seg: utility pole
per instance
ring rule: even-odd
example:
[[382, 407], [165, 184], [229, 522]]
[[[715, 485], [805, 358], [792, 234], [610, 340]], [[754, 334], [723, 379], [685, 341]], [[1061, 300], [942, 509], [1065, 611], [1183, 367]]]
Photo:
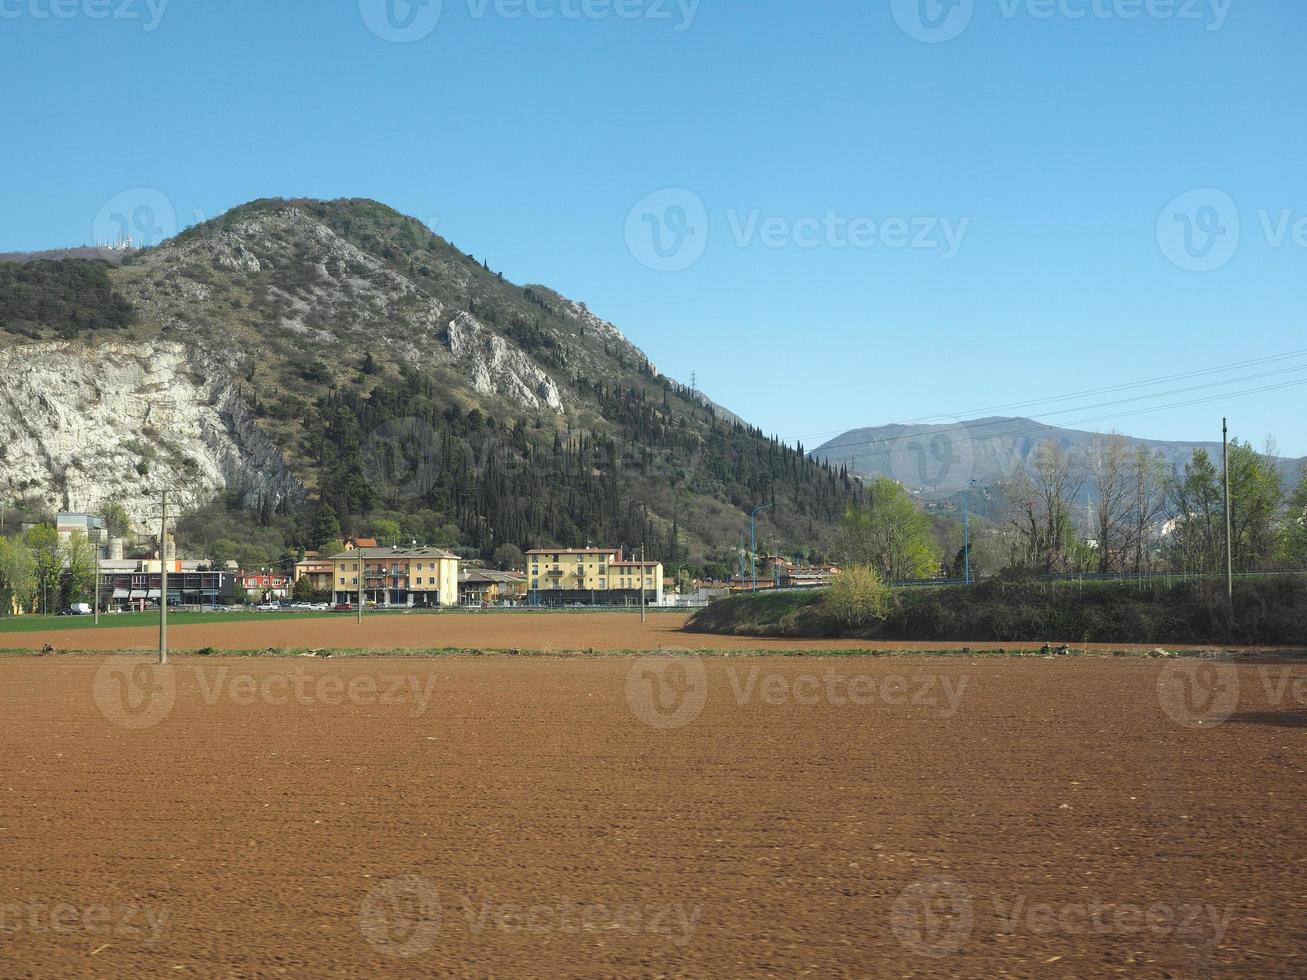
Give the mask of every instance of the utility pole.
[[969, 494], [971, 487], [975, 486], [977, 481], [973, 479], [964, 487], [964, 583], [968, 585], [972, 584], [970, 556], [969, 509]]
[[95, 585], [94, 594], [94, 621], [96, 626], [99, 626], [100, 604], [100, 566], [99, 543], [97, 542], [95, 547], [94, 572]]
[[771, 507], [771, 503], [757, 506], [751, 513], [751, 551], [750, 558], [751, 562], [752, 584], [752, 591], [757, 592], [756, 532], [757, 514]]
[[1227, 595], [1232, 602], [1233, 592], [1232, 561], [1232, 526], [1229, 463], [1228, 452], [1228, 419], [1223, 417], [1223, 458], [1224, 492], [1225, 538], [1226, 550], [1226, 573]]
[[165, 666], [168, 662], [167, 631], [168, 586], [167, 551], [167, 492], [165, 488], [161, 495], [161, 514], [160, 559], [161, 573], [159, 643], [159, 663]]
[[365, 599], [366, 559], [363, 553], [363, 548], [357, 548], [360, 554], [359, 563], [358, 594], [358, 599], [357, 622], [361, 625], [363, 617], [363, 607]]
[[642, 543], [640, 551], [640, 584], [641, 620], [642, 624], [646, 622], [645, 593], [645, 545]]

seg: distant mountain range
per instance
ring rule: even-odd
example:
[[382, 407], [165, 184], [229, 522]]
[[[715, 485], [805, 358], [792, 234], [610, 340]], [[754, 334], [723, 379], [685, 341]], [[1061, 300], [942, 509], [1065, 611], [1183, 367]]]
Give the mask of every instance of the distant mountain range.
[[[1024, 418], [994, 417], [936, 425], [888, 425], [850, 430], [812, 451], [815, 459], [848, 468], [850, 472], [863, 477], [888, 476], [925, 496], [948, 497], [958, 493], [974, 478], [981, 486], [991, 486], [1008, 477], [1019, 466], [1029, 467], [1037, 445], [1050, 439], [1071, 453], [1086, 453], [1100, 433], [1055, 427]], [[1133, 446], [1143, 446], [1164, 458], [1167, 463], [1181, 469], [1196, 449], [1206, 449], [1219, 464], [1221, 442], [1166, 441], [1125, 436]], [[1288, 484], [1295, 485], [1305, 460], [1281, 459], [1280, 464]]]

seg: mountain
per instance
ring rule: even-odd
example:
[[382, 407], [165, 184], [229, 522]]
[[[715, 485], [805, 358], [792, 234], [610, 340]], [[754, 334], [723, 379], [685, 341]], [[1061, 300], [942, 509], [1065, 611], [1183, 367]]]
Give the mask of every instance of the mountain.
[[766, 521], [769, 544], [818, 548], [858, 484], [780, 443], [664, 375], [615, 326], [545, 286], [513, 284], [417, 222], [371, 200], [276, 200], [253, 201], [151, 248], [114, 257], [118, 264], [58, 256], [0, 265], [0, 492], [31, 507], [97, 509], [118, 502], [138, 529], [148, 525], [164, 486], [184, 510], [206, 507], [218, 496], [305, 541], [325, 503], [349, 530], [381, 516], [398, 521], [409, 534], [486, 552], [501, 544], [644, 544], [670, 561], [735, 545], [748, 508], [775, 499]]
[[[983, 488], [1007, 478], [1018, 466], [1029, 467], [1038, 444], [1051, 440], [1072, 454], [1085, 454], [1102, 434], [1050, 426], [1025, 418], [992, 417], [946, 424], [888, 425], [850, 430], [813, 450], [813, 457], [832, 466], [843, 467], [862, 477], [886, 475], [927, 497], [945, 498], [957, 494], [974, 478]], [[1219, 463], [1221, 442], [1169, 441], [1126, 437], [1132, 446], [1143, 447], [1160, 456], [1170, 465], [1181, 470], [1196, 449], [1205, 449]], [[1289, 485], [1296, 483], [1305, 460], [1281, 459], [1279, 465]]]

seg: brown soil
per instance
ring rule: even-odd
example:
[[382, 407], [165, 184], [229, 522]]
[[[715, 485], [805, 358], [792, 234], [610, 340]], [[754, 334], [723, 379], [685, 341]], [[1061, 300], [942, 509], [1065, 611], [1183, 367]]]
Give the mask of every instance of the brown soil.
[[[326, 648], [371, 650], [472, 649], [568, 652], [592, 650], [794, 650], [937, 650], [965, 645], [933, 641], [900, 641], [777, 639], [728, 636], [682, 632], [688, 616], [681, 613], [652, 613], [642, 625], [639, 613], [484, 613], [382, 615], [366, 616], [361, 626], [352, 615], [260, 620], [256, 614], [215, 614], [213, 623], [169, 627], [169, 647], [179, 650], [261, 650], [269, 648]], [[48, 643], [58, 650], [98, 651], [158, 649], [157, 627], [71, 630], [0, 634], [0, 649], [39, 650]], [[1042, 644], [978, 641], [970, 645], [977, 649], [1038, 649]], [[1122, 644], [1076, 644], [1077, 649], [1127, 650], [1152, 648]], [[1168, 649], [1183, 650], [1184, 646], [1168, 645]]]
[[[985, 975], [1302, 976], [1307, 970], [1307, 819], [1303, 814], [1307, 668], [1299, 664], [1220, 666], [1138, 660], [768, 659], [685, 660], [472, 658], [338, 660], [181, 658], [163, 675], [116, 657], [0, 659], [0, 972], [5, 976], [870, 976]], [[1198, 689], [1223, 692], [1228, 719], [1185, 715]], [[632, 647], [629, 624], [589, 628], [577, 633]], [[1222, 670], [1173, 695], [1167, 671]], [[349, 643], [345, 622], [308, 625], [322, 642]], [[655, 704], [654, 680], [682, 692]]]

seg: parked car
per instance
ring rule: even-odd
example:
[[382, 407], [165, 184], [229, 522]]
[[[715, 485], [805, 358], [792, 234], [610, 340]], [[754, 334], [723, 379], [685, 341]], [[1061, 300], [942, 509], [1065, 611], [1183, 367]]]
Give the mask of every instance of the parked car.
[[271, 603], [261, 603], [256, 607], [258, 611], [280, 611], [281, 607], [278, 603], [273, 602]]
[[59, 613], [60, 616], [75, 616], [92, 615], [93, 611], [90, 605], [86, 603], [74, 603]]
[[353, 612], [354, 608], [352, 604], [346, 603], [340, 603], [334, 606], [334, 612]]

